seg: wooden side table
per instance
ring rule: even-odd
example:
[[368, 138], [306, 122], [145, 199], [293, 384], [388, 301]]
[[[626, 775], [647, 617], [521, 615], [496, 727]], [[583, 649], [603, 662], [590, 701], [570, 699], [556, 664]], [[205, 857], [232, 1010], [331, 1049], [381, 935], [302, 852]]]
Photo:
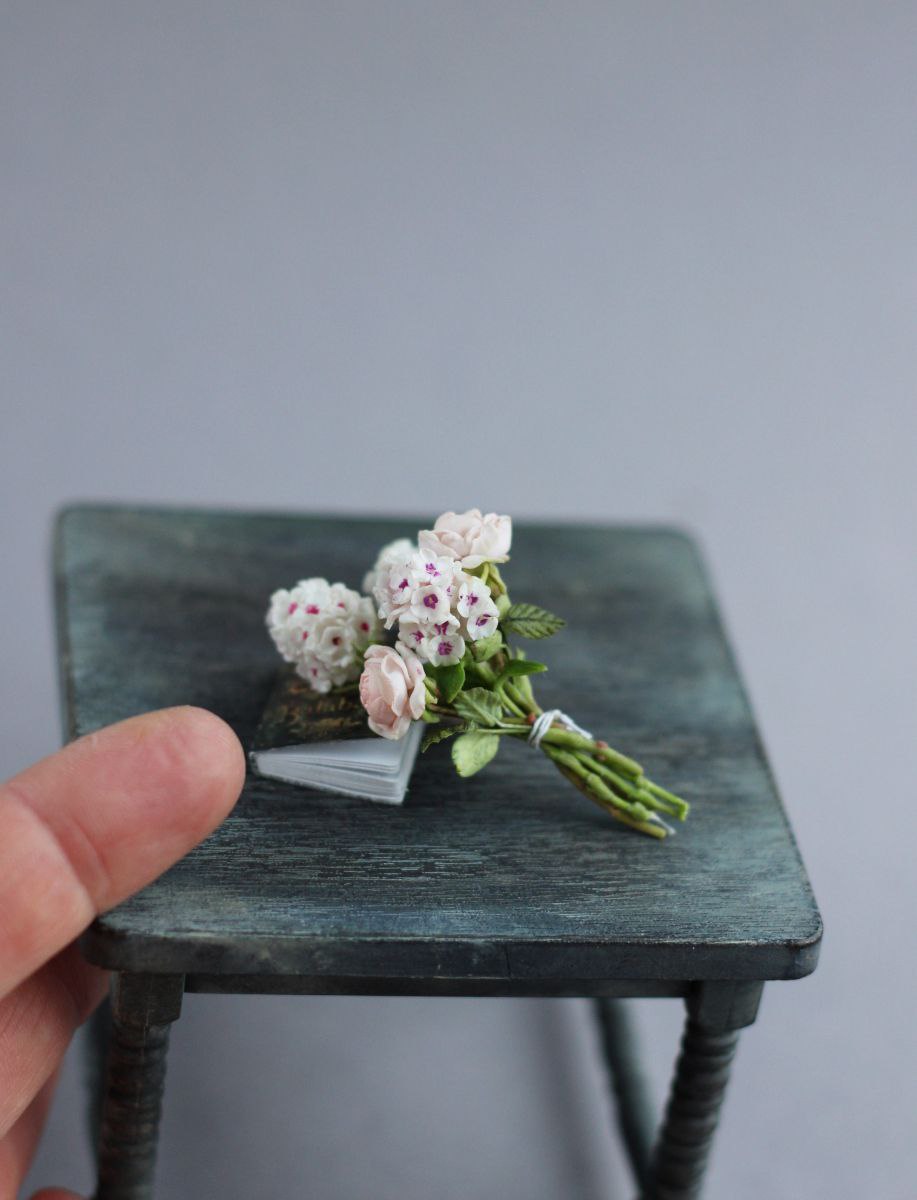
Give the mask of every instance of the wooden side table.
[[[674, 1200], [698, 1196], [739, 1030], [754, 1021], [764, 980], [803, 977], [816, 966], [822, 924], [693, 545], [684, 535], [668, 529], [522, 525], [515, 530], [512, 593], [565, 614], [570, 624], [549, 646], [550, 673], [537, 681], [543, 704], [557, 704], [643, 761], [649, 772], [694, 803], [689, 823], [664, 844], [641, 838], [603, 816], [524, 745], [506, 746], [484, 774], [459, 782], [440, 747], [420, 759], [403, 809], [322, 795], [250, 777], [235, 812], [209, 840], [144, 891], [99, 919], [82, 940], [86, 958], [115, 972], [110, 1047], [101, 1107], [98, 1200], [151, 1198], [168, 1035], [186, 992], [575, 996], [595, 997], [625, 1141], [643, 1198]], [[254, 729], [278, 663], [262, 623], [270, 591], [310, 574], [357, 583], [380, 545], [423, 522], [82, 506], [64, 512], [57, 528], [56, 567], [61, 669], [66, 727], [71, 738], [144, 710], [180, 703], [200, 704], [228, 719], [245, 743]], [[617, 998], [681, 997], [688, 1012], [668, 1106], [657, 1137], [641, 1091], [634, 1049]]]

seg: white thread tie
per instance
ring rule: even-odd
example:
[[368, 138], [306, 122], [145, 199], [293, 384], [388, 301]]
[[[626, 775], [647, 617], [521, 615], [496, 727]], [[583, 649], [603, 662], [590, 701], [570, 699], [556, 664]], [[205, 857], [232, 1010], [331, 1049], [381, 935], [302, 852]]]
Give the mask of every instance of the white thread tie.
[[527, 742], [534, 748], [539, 748], [542, 740], [545, 735], [555, 722], [566, 730], [576, 733], [585, 738], [592, 740], [593, 735], [581, 727], [560, 709], [546, 710], [538, 715], [532, 726]]

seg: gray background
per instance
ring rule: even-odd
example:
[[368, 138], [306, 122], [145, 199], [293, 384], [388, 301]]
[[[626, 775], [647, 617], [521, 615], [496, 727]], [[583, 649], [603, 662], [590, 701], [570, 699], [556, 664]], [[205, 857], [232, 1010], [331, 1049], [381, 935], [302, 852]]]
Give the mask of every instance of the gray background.
[[[904, 4], [33, 3], [0, 6], [2, 445], [0, 548], [4, 582], [2, 772], [10, 773], [58, 743], [46, 547], [53, 509], [75, 497], [433, 514], [477, 503], [522, 517], [682, 520], [700, 533], [827, 924], [822, 966], [812, 979], [767, 990], [759, 1024], [744, 1038], [710, 1176], [709, 1197], [912, 1197], [917, 1086], [913, 1036], [915, 482], [917, 9]], [[160, 1174], [163, 1198], [604, 1197], [604, 1171], [627, 1194], [619, 1153], [606, 1139], [592, 1032], [581, 1003], [191, 998], [175, 1036]], [[75, 1064], [71, 1060], [33, 1180], [89, 1187]], [[649, 1001], [637, 1010], [660, 1090], [675, 1050], [677, 1006]]]

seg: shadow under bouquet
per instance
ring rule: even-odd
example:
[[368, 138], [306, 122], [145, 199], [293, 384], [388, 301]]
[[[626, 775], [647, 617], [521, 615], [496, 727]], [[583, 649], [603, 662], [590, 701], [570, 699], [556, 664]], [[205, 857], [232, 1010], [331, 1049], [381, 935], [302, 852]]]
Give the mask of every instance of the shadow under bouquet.
[[521, 643], [546, 639], [564, 627], [563, 619], [535, 605], [512, 601], [499, 567], [508, 561], [512, 534], [511, 518], [474, 509], [460, 514], [445, 512], [413, 542], [405, 537], [383, 547], [363, 582], [363, 595], [342, 585], [312, 578], [273, 595], [267, 617], [269, 632], [282, 656], [317, 693], [357, 686], [370, 730], [386, 739], [402, 739], [417, 720], [428, 725], [422, 749], [450, 740], [452, 761], [459, 776], [470, 777], [493, 760], [505, 738], [521, 740], [542, 751], [571, 783], [615, 819], [644, 834], [661, 839], [674, 831], [668, 819], [685, 820], [688, 803], [647, 778], [639, 764], [580, 727], [560, 709], [542, 710], [533, 690], [533, 677], [548, 668], [528, 656]]

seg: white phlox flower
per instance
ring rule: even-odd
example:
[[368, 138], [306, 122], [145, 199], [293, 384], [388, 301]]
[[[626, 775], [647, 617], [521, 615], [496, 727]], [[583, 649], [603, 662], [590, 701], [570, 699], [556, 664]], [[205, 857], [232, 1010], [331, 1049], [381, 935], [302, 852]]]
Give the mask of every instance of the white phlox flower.
[[440, 620], [450, 609], [455, 564], [449, 559], [424, 556], [415, 550], [403, 561], [395, 563], [378, 578], [374, 591], [379, 616], [387, 629], [407, 615], [416, 620]]
[[417, 621], [408, 617], [399, 621], [399, 643], [411, 650], [424, 662], [437, 662], [442, 661], [436, 651], [437, 641], [448, 635], [460, 633], [460, 621], [454, 616], [448, 613], [441, 622]]
[[478, 578], [463, 572], [457, 577], [458, 590], [455, 608], [462, 621], [462, 634], [471, 641], [477, 641], [492, 634], [497, 628], [499, 614], [491, 594], [490, 588]]
[[457, 663], [461, 660], [465, 652], [465, 641], [459, 632], [446, 629], [446, 632], [438, 633], [431, 639], [427, 649], [428, 661], [435, 666], [445, 666]]
[[364, 595], [372, 595], [379, 579], [396, 565], [407, 561], [417, 550], [416, 543], [407, 538], [399, 538], [382, 547], [373, 566], [366, 574], [362, 582], [362, 591]]
[[357, 678], [360, 672], [356, 651], [379, 639], [380, 628], [373, 601], [339, 583], [331, 585], [325, 579], [314, 578], [298, 582], [292, 589], [280, 589], [272, 595], [266, 618], [268, 630], [280, 654], [313, 689], [323, 693]]
[[499, 619], [499, 614], [496, 604], [488, 597], [477, 606], [475, 611], [466, 618], [463, 631], [470, 640], [477, 641], [489, 636], [496, 631]]

